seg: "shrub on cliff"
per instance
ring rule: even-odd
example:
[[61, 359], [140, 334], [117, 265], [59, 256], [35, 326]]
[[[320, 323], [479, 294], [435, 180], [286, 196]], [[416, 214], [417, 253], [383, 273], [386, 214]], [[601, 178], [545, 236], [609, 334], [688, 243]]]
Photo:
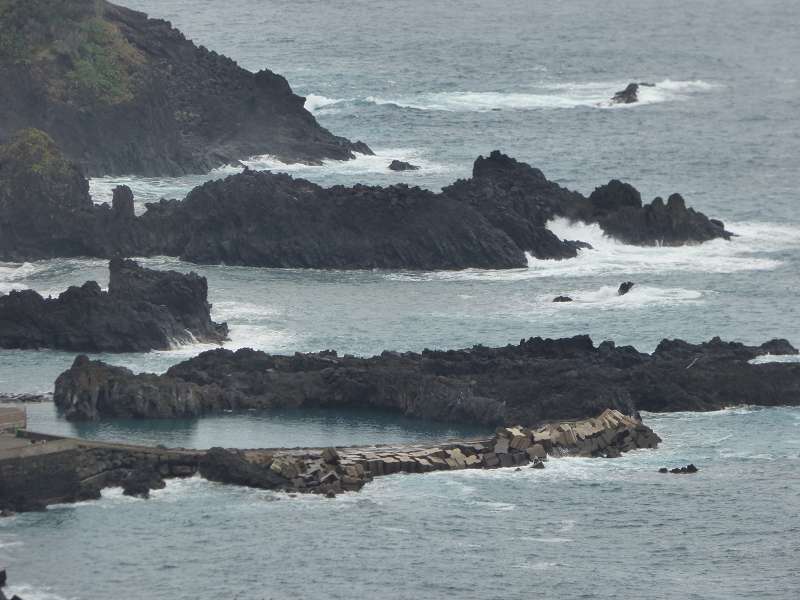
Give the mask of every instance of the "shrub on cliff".
[[143, 61], [143, 57], [122, 35], [117, 27], [102, 18], [101, 2], [94, 0], [0, 0], [0, 59], [27, 68], [34, 78], [44, 79], [48, 93], [53, 98], [82, 105], [98, 103], [115, 104], [132, 100], [135, 91], [134, 76], [136, 69]]

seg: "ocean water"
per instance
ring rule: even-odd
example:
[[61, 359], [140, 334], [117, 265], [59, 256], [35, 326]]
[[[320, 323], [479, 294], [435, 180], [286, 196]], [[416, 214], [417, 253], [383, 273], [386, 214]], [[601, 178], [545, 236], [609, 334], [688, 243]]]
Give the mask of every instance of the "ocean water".
[[[592, 226], [555, 221], [551, 226], [562, 237], [589, 241], [596, 247], [569, 261], [531, 261], [525, 270], [447, 272], [311, 271], [192, 265], [161, 256], [141, 261], [149, 267], [199, 272], [208, 278], [214, 318], [231, 325], [231, 348], [249, 346], [277, 353], [331, 349], [357, 354], [513, 343], [523, 337], [583, 334], [651, 351], [664, 336], [701, 341], [716, 335], [753, 344], [781, 336], [800, 346], [800, 216], [797, 210], [800, 163], [800, 5], [791, 1], [554, 0], [298, 1], [121, 0], [127, 5], [170, 20], [196, 42], [231, 56], [247, 69], [269, 68], [284, 75], [323, 125], [339, 134], [366, 141], [377, 154], [321, 166], [285, 165], [266, 155], [246, 161], [253, 167], [280, 170], [327, 185], [404, 182], [436, 190], [470, 173], [474, 157], [498, 148], [543, 170], [549, 178], [584, 193], [614, 177], [633, 183], [647, 200], [680, 191], [691, 206], [725, 222], [736, 238], [683, 248], [638, 248], [617, 244]], [[223, 487], [196, 479], [171, 483], [149, 501], [131, 500], [112, 490], [103, 500], [0, 520], [0, 554], [18, 594], [35, 599], [165, 598], [519, 598], [537, 595], [596, 598], [796, 598], [800, 593], [798, 568], [800, 411], [744, 408], [705, 414], [646, 415], [647, 422], [666, 440], [660, 450], [636, 452], [617, 460], [553, 459], [543, 472], [506, 470], [389, 477], [332, 501]], [[478, 433], [471, 429], [414, 422], [381, 413], [252, 413], [176, 422], [68, 424], [46, 403], [30, 407], [31, 423], [41, 430], [99, 438], [197, 447], [387, 443]], [[91, 278], [108, 284], [105, 261], [72, 259], [0, 265], [0, 292], [23, 287], [51, 295]], [[75, 357], [69, 352], [0, 350], [0, 392], [46, 391]], [[112, 187], [124, 182], [135, 190], [137, 210], [162, 197], [181, 197], [197, 183], [237, 171], [229, 166], [209, 174], [178, 178], [98, 178], [90, 183], [95, 202], [109, 201]], [[206, 348], [195, 344], [164, 352], [100, 357], [136, 371], [159, 371]], [[638, 105], [610, 108], [608, 99], [630, 81], [651, 82]], [[659, 476], [656, 468], [692, 462], [702, 469], [695, 477]], [[393, 158], [421, 165], [419, 172], [393, 173], [386, 169]], [[637, 283], [624, 298], [614, 294], [620, 281]], [[554, 305], [550, 299], [564, 293], [576, 302]]]

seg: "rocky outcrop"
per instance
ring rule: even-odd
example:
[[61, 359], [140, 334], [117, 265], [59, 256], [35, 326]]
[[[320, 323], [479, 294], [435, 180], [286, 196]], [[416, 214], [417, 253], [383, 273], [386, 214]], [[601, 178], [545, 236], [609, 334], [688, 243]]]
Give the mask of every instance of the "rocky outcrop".
[[548, 181], [540, 171], [497, 152], [476, 160], [472, 179], [457, 182], [438, 193], [404, 185], [325, 188], [285, 174], [249, 171], [206, 183], [192, 190], [183, 201], [165, 200], [150, 204], [143, 216], [134, 215], [132, 192], [124, 186], [115, 189], [111, 205], [93, 206], [86, 183], [45, 134], [28, 130], [0, 151], [0, 260], [26, 260], [68, 256], [178, 256], [192, 262], [292, 268], [361, 268], [410, 269], [519, 268], [527, 266], [527, 254], [542, 259], [571, 258], [588, 243], [560, 239], [547, 228], [548, 221], [559, 216], [598, 223], [609, 233], [638, 244], [681, 244], [729, 236], [722, 225], [674, 201], [643, 206], [635, 188], [613, 181], [586, 198]]
[[558, 296], [553, 299], [553, 302], [560, 303], [568, 302], [572, 302], [573, 301], [572, 297], [560, 295], [562, 296]]
[[641, 82], [639, 83], [629, 83], [623, 90], [616, 92], [614, 96], [610, 99], [610, 104], [628, 104], [637, 103], [639, 100], [639, 90], [640, 86], [653, 87], [655, 84]]
[[0, 8], [0, 81], [0, 141], [18, 130], [33, 127], [49, 132], [70, 159], [92, 176], [106, 174], [175, 175], [203, 171], [255, 155], [270, 154], [289, 162], [319, 163], [323, 159], [350, 159], [357, 152], [372, 154], [367, 145], [330, 134], [304, 107], [305, 99], [293, 93], [285, 78], [271, 71], [248, 72], [226, 57], [190, 42], [168, 22], [101, 0], [73, 0], [66, 2], [6, 0]]
[[339, 357], [334, 351], [280, 357], [249, 349], [208, 351], [169, 369], [165, 375], [138, 374], [81, 357], [55, 381], [54, 401], [70, 420], [121, 417], [188, 417], [216, 411], [256, 408], [351, 407], [387, 410], [418, 418], [489, 425], [516, 423], [530, 425], [549, 420], [584, 418], [610, 408], [634, 416], [638, 411], [713, 410], [736, 404], [784, 405], [800, 403], [800, 364], [751, 364], [750, 359], [768, 353], [797, 353], [785, 340], [777, 340], [755, 347], [715, 340], [695, 345], [678, 340], [664, 340], [652, 355], [640, 353], [630, 346], [617, 347], [610, 341], [595, 347], [588, 335], [556, 340], [533, 338], [501, 348], [475, 347], [463, 350], [385, 353], [371, 358]]
[[629, 293], [634, 286], [634, 282], [628, 281], [621, 283], [618, 289], [617, 294], [621, 296]]
[[404, 161], [394, 160], [389, 164], [388, 169], [394, 171], [408, 171], [419, 170], [420, 167]]
[[635, 83], [629, 83], [625, 89], [615, 93], [611, 100], [611, 104], [629, 104], [638, 102], [638, 96], [639, 84]]
[[614, 180], [598, 188], [587, 198], [547, 180], [541, 171], [494, 150], [488, 158], [480, 157], [475, 161], [472, 179], [459, 181], [443, 190], [445, 194], [467, 202], [511, 237], [524, 250], [539, 258], [553, 258], [559, 251], [563, 257], [574, 256], [583, 243], [558, 240], [546, 227], [549, 220], [558, 217], [589, 223], [597, 223], [606, 234], [623, 242], [636, 245], [664, 245], [673, 246], [703, 242], [718, 238], [729, 239], [732, 234], [725, 230], [723, 223], [687, 207], [681, 195], [673, 194], [666, 204], [658, 197], [645, 206], [638, 191], [629, 184]]
[[74, 351], [103, 352], [127, 352], [169, 348], [176, 344], [198, 341], [218, 343], [227, 338], [227, 325], [214, 323], [210, 317], [210, 305], [207, 301], [207, 281], [193, 272], [187, 275], [171, 271], [158, 271], [142, 268], [133, 261], [116, 259], [110, 262], [110, 281], [107, 293], [93, 280], [78, 287], [71, 287], [56, 298], [44, 298], [33, 290], [12, 291], [9, 295], [0, 296], [0, 348], [50, 348]]

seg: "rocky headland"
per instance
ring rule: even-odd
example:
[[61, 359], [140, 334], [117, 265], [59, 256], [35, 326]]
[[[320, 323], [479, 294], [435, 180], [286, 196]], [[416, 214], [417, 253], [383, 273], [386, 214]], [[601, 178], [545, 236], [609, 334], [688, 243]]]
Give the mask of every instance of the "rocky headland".
[[76, 166], [61, 155], [54, 141], [41, 131], [25, 130], [0, 149], [0, 260], [25, 260], [77, 256], [105, 257], [167, 255], [198, 263], [297, 268], [365, 269], [370, 268], [431, 270], [474, 268], [525, 268], [528, 254], [540, 259], [572, 258], [588, 243], [559, 239], [546, 225], [555, 217], [598, 224], [609, 235], [627, 243], [643, 245], [680, 245], [730, 237], [723, 224], [687, 207], [678, 194], [645, 205], [633, 186], [614, 180], [596, 189], [588, 198], [548, 181], [541, 171], [496, 151], [475, 161], [472, 178], [453, 183], [438, 193], [404, 185], [382, 187], [361, 185], [325, 187], [281, 173], [247, 171], [195, 187], [183, 201], [167, 200], [149, 204], [142, 216], [134, 214], [132, 190], [120, 185], [114, 192], [111, 204], [95, 205], [89, 195], [88, 184]]
[[267, 69], [252, 74], [229, 58], [191, 42], [168, 22], [101, 0], [3, 0], [0, 9], [0, 142], [22, 128], [40, 128], [54, 138], [67, 156], [91, 176], [107, 174], [174, 175], [205, 172], [217, 166], [255, 155], [270, 154], [288, 162], [318, 163], [324, 159], [351, 159], [354, 152], [372, 154], [367, 145], [330, 134], [304, 107], [305, 99], [293, 93], [285, 78]]
[[170, 368], [164, 375], [139, 374], [81, 356], [55, 381], [54, 400], [67, 419], [143, 418], [190, 417], [225, 410], [307, 407], [351, 407], [386, 410], [417, 418], [488, 425], [509, 424], [533, 425], [544, 421], [585, 418], [611, 408], [632, 416], [641, 411], [715, 410], [738, 404], [771, 405], [800, 404], [800, 364], [775, 363], [753, 364], [750, 359], [766, 354], [797, 354], [797, 350], [784, 340], [773, 340], [756, 347], [716, 339], [700, 344], [664, 339], [651, 355], [607, 341], [596, 347], [588, 336], [559, 339], [529, 338], [516, 345], [494, 348], [481, 346], [460, 350], [395, 353], [388, 351], [371, 358], [340, 356], [334, 351], [280, 357], [249, 349], [208, 351]]
[[0, 347], [25, 349], [46, 348], [84, 352], [127, 352], [167, 349], [177, 344], [197, 341], [219, 343], [227, 339], [227, 325], [214, 323], [210, 316], [211, 305], [207, 301], [207, 280], [193, 273], [185, 274], [172, 271], [159, 271], [143, 268], [131, 260], [113, 259], [109, 263], [110, 278], [108, 291], [103, 291], [95, 280], [71, 287], [55, 298], [44, 298], [34, 290], [13, 291], [7, 295], [0, 295]]

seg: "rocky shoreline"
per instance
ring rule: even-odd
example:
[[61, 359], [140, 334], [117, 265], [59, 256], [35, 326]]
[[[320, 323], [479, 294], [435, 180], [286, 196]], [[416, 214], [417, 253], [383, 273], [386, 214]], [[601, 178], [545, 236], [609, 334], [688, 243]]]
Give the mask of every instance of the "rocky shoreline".
[[33, 290], [12, 291], [9, 295], [0, 295], [0, 348], [27, 349], [48, 348], [84, 352], [135, 352], [169, 348], [181, 343], [196, 342], [220, 343], [227, 339], [228, 325], [214, 323], [210, 316], [211, 305], [207, 301], [207, 280], [193, 273], [185, 274], [172, 271], [157, 271], [144, 268], [131, 260], [114, 259], [109, 262], [110, 279], [108, 291], [103, 291], [95, 280], [71, 287], [56, 298], [44, 298]]
[[696, 345], [679, 340], [663, 340], [651, 355], [607, 341], [596, 346], [587, 335], [561, 339], [532, 338], [500, 348], [477, 346], [469, 349], [396, 353], [389, 351], [370, 358], [339, 356], [335, 351], [279, 356], [249, 349], [208, 351], [170, 368], [165, 374], [139, 374], [81, 356], [55, 382], [54, 401], [67, 420], [192, 417], [225, 410], [313, 407], [382, 409], [421, 419], [488, 425], [532, 424], [555, 419], [582, 419], [610, 408], [632, 416], [643, 410], [657, 412], [719, 409], [737, 404], [776, 405], [800, 405], [800, 364], [776, 363], [752, 364], [751, 359], [768, 354], [798, 354], [786, 340], [773, 340], [756, 347], [716, 339]]
[[628, 184], [613, 180], [586, 197], [547, 180], [542, 171], [495, 151], [474, 161], [472, 177], [455, 182], [438, 193], [400, 184], [386, 187], [360, 185], [324, 187], [288, 175], [250, 170], [196, 187], [184, 200], [165, 200], [148, 204], [144, 215], [134, 214], [132, 190], [123, 186], [115, 188], [111, 204], [94, 205], [80, 169], [62, 156], [53, 140], [38, 130], [25, 130], [0, 149], [0, 260], [21, 261], [61, 257], [174, 256], [195, 263], [287, 268], [439, 270], [473, 268], [526, 268], [529, 255], [539, 259], [572, 259], [589, 243], [558, 238], [546, 225], [557, 217], [599, 225], [605, 233], [627, 244], [676, 246], [732, 237], [722, 223], [686, 207], [683, 198], [676, 194], [644, 204], [638, 191]]
[[331, 134], [304, 107], [305, 99], [293, 93], [285, 78], [267, 69], [252, 74], [231, 59], [191, 42], [168, 22], [101, 0], [71, 0], [67, 2], [34, 2], [26, 0], [5, 1], [0, 22], [0, 80], [0, 141], [6, 141], [17, 131], [32, 127], [46, 131], [75, 163], [92, 176], [133, 174], [149, 176], [170, 176], [199, 173], [255, 155], [271, 154], [287, 162], [318, 164], [324, 159], [352, 159], [355, 152], [371, 154], [368, 145]]

